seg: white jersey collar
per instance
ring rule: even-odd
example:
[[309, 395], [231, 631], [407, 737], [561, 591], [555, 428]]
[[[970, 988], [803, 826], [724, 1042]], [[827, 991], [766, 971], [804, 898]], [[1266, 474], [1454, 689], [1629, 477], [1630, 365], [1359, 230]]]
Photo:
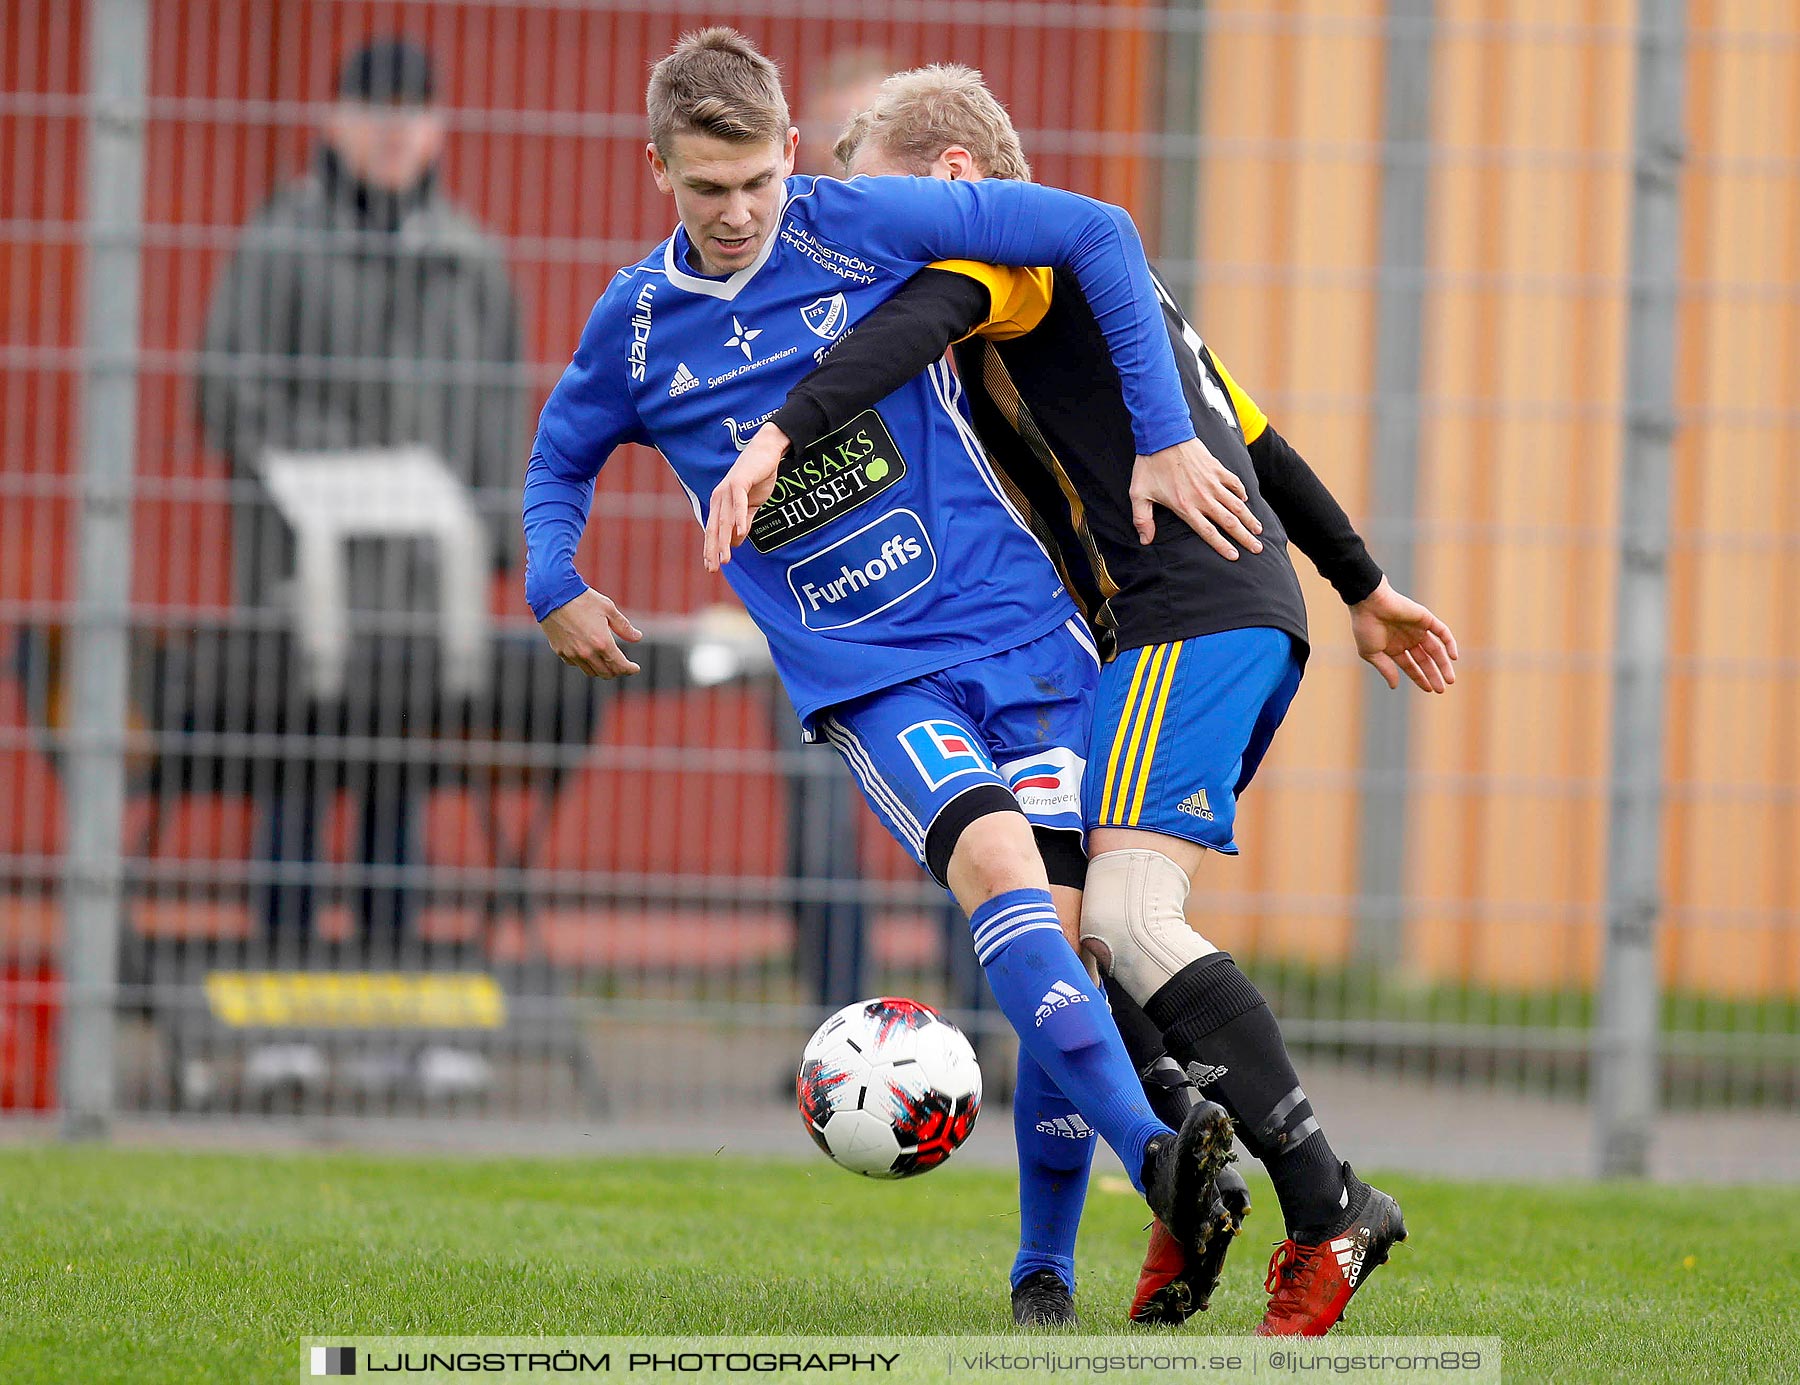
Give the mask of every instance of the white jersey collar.
[[665, 272], [670, 283], [685, 290], [731, 302], [769, 259], [779, 237], [789, 200], [789, 191], [784, 182], [782, 198], [770, 233], [757, 256], [752, 262], [723, 280], [705, 278], [688, 272], [684, 267], [684, 256], [677, 248], [687, 240], [684, 231], [679, 224], [665, 245]]

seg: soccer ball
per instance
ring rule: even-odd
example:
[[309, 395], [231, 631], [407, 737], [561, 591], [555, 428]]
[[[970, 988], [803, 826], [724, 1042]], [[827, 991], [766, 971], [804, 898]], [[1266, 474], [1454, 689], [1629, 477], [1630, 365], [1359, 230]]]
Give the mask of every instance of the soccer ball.
[[927, 1006], [909, 999], [885, 997], [858, 1002], [835, 1013], [816, 1031], [805, 1047], [797, 1081], [798, 1107], [814, 1142], [841, 1167], [873, 1179], [900, 1179], [923, 1173], [942, 1163], [969, 1136], [981, 1106], [981, 1075], [973, 1050], [962, 1033]]

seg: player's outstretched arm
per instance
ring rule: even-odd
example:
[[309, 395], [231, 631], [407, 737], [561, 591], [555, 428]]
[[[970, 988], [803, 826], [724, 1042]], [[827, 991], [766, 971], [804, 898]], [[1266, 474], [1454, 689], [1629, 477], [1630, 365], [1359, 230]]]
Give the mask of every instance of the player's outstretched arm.
[[1370, 594], [1382, 580], [1382, 573], [1344, 509], [1323, 481], [1284, 438], [1265, 419], [1248, 449], [1263, 496], [1286, 529], [1291, 542], [1303, 552], [1334, 587], [1347, 605], [1354, 605]]
[[619, 640], [634, 643], [642, 639], [642, 634], [610, 598], [588, 588], [580, 596], [548, 613], [539, 623], [553, 650], [563, 662], [592, 676], [608, 680], [642, 671], [619, 646]]
[[749, 536], [753, 512], [773, 493], [779, 465], [792, 441], [773, 419], [758, 430], [711, 496], [705, 527], [703, 561], [707, 571], [717, 571], [730, 562], [732, 548]]
[[[771, 422], [789, 437], [808, 441], [839, 428], [936, 362], [950, 346], [973, 334], [1004, 340], [1032, 331], [1048, 306], [1047, 288], [1040, 289], [1038, 303], [997, 302], [1003, 297], [1025, 298], [1031, 271], [975, 266], [983, 278], [937, 266], [921, 270], [895, 295], [858, 322], [854, 332], [838, 341], [822, 364], [796, 384]], [[1153, 504], [1163, 504], [1185, 521], [1223, 556], [1236, 558], [1233, 540], [1260, 551], [1254, 535], [1262, 527], [1249, 510], [1244, 483], [1195, 439], [1138, 461], [1132, 480], [1134, 516], [1143, 543], [1154, 536]], [[1002, 294], [1003, 282], [1022, 291], [1015, 295]]]
[[1398, 689], [1401, 673], [1423, 691], [1442, 693], [1455, 682], [1454, 663], [1459, 656], [1455, 637], [1447, 624], [1419, 603], [1395, 591], [1384, 577], [1373, 593], [1350, 607], [1352, 629], [1359, 655], [1379, 672], [1391, 689]]
[[627, 389], [619, 352], [611, 348], [621, 337], [632, 277], [624, 270], [596, 304], [574, 356], [544, 407], [523, 487], [522, 518], [527, 554], [525, 586], [526, 601], [561, 659], [594, 675], [608, 678], [639, 670], [618, 650], [615, 635], [630, 640], [642, 637], [609, 600], [590, 590], [574, 565], [575, 551], [590, 516], [595, 479], [611, 453], [623, 443], [649, 441]]
[[781, 409], [770, 419], [789, 437], [805, 443], [836, 430], [935, 364], [950, 346], [980, 329], [992, 313], [989, 287], [978, 280], [949, 270], [930, 267], [918, 271], [895, 295], [856, 322], [854, 331], [838, 339], [822, 362], [791, 389]]
[[1139, 454], [1154, 453], [1195, 437], [1150, 269], [1134, 224], [1124, 210], [1070, 192], [1012, 180], [986, 179], [974, 181], [887, 177], [819, 183], [833, 201], [832, 218], [856, 225], [874, 250], [892, 260], [925, 264], [958, 259], [1014, 266], [1053, 266], [1074, 274], [1100, 327], [1119, 375]]
[[1225, 385], [1241, 424], [1262, 493], [1296, 545], [1312, 560], [1349, 606], [1353, 636], [1360, 656], [1374, 667], [1392, 689], [1397, 689], [1402, 674], [1423, 691], [1442, 693], [1455, 682], [1456, 641], [1448, 625], [1422, 605], [1393, 590], [1347, 516], [1324, 483], [1277, 431], [1217, 358], [1206, 352]]

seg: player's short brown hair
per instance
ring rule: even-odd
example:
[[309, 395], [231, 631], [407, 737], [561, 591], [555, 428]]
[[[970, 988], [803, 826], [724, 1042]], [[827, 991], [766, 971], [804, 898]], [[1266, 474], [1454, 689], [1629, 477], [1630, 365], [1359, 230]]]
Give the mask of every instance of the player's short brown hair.
[[882, 83], [873, 106], [849, 120], [833, 151], [846, 170], [862, 145], [872, 142], [911, 172], [924, 176], [944, 149], [957, 144], [968, 150], [985, 176], [1026, 181], [1033, 176], [1008, 113], [987, 87], [980, 72], [960, 64], [937, 64], [893, 74]]
[[791, 123], [778, 67], [747, 38], [729, 27], [713, 27], [684, 35], [653, 68], [646, 93], [651, 138], [666, 159], [672, 135], [691, 131], [738, 144], [784, 139]]

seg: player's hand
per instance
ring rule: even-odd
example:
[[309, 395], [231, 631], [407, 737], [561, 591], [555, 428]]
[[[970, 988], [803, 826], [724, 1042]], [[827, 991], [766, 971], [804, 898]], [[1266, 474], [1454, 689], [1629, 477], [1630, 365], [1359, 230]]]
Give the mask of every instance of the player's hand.
[[563, 662], [592, 676], [607, 679], [638, 673], [641, 668], [620, 649], [618, 641], [637, 642], [644, 637], [611, 599], [590, 589], [547, 615], [540, 623], [553, 650]]
[[1241, 478], [1215, 458], [1198, 437], [1164, 450], [1137, 456], [1129, 489], [1134, 527], [1142, 544], [1151, 544], [1155, 533], [1153, 506], [1158, 503], [1175, 513], [1221, 555], [1233, 561], [1240, 555], [1233, 541], [1254, 553], [1262, 550], [1257, 536], [1263, 528], [1248, 506], [1246, 488]]
[[773, 492], [780, 463], [791, 442], [785, 433], [771, 422], [760, 428], [712, 494], [705, 533], [703, 560], [707, 571], [718, 571], [731, 560], [731, 548], [748, 537], [754, 512]]
[[1352, 630], [1359, 655], [1379, 672], [1391, 689], [1397, 689], [1402, 672], [1422, 691], [1441, 693], [1456, 680], [1453, 665], [1459, 654], [1451, 628], [1424, 606], [1399, 593], [1384, 579], [1370, 596], [1350, 607]]

